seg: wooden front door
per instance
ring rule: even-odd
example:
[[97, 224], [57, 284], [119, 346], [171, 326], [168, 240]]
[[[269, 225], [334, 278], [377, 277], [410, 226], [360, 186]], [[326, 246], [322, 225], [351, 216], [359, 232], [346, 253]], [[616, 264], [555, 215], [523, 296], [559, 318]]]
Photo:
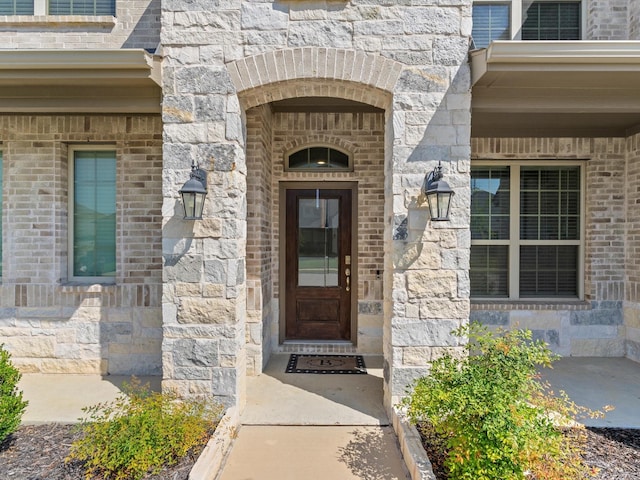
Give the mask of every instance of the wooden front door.
[[286, 191], [285, 260], [286, 319], [285, 340], [351, 340], [351, 296], [353, 287], [351, 283], [352, 265], [351, 259], [352, 191], [345, 189], [291, 189]]

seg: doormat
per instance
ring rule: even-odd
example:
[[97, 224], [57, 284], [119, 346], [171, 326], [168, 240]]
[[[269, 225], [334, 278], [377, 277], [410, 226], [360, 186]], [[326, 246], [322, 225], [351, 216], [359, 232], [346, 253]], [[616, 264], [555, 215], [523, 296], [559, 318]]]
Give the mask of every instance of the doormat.
[[360, 355], [326, 355], [304, 354], [291, 354], [285, 373], [325, 374], [365, 374], [367, 373], [363, 357]]

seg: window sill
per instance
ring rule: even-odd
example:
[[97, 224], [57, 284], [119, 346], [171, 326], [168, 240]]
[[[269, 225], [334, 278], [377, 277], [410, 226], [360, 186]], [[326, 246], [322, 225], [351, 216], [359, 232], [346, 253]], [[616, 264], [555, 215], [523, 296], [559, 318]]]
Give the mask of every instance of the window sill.
[[551, 310], [555, 311], [560, 310], [588, 310], [592, 308], [590, 302], [576, 299], [574, 300], [569, 299], [561, 300], [509, 300], [471, 299], [471, 310], [497, 310], [501, 311], [512, 310]]
[[0, 18], [0, 28], [8, 26], [23, 27], [39, 27], [92, 26], [113, 27], [116, 23], [116, 17], [112, 16], [71, 15], [43, 15], [39, 16], [23, 15], [2, 15]]

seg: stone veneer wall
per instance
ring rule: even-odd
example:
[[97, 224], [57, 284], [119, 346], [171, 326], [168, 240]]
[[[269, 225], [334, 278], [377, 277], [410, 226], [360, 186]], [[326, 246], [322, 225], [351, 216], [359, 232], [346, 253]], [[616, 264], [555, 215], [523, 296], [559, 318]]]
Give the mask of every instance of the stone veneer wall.
[[277, 279], [277, 272], [274, 268], [273, 258], [277, 249], [278, 235], [273, 230], [273, 203], [278, 194], [272, 190], [273, 166], [272, 155], [273, 133], [273, 115], [268, 104], [247, 111], [247, 210], [247, 331], [246, 335], [247, 349], [247, 374], [254, 375], [261, 373], [268, 360], [274, 345], [277, 345], [277, 303], [274, 299], [274, 290]]
[[35, 48], [50, 49], [56, 48], [73, 49], [138, 48], [153, 50], [158, 46], [160, 38], [160, 8], [161, 0], [117, 0], [115, 17], [107, 16], [70, 15], [66, 16], [38, 16], [18, 15], [0, 16], [0, 36], [2, 40], [2, 48], [18, 48], [31, 49]]
[[[163, 89], [164, 151], [165, 291], [164, 314], [165, 324], [164, 351], [165, 382], [188, 392], [214, 394], [241, 405], [244, 398], [246, 304], [244, 298], [246, 282], [240, 273], [246, 253], [244, 232], [225, 230], [227, 220], [244, 221], [246, 208], [246, 169], [242, 111], [283, 98], [316, 95], [358, 100], [385, 109], [385, 253], [383, 350], [385, 355], [385, 404], [390, 408], [412, 379], [427, 372], [431, 353], [438, 348], [459, 345], [448, 332], [468, 319], [468, 296], [470, 109], [470, 80], [467, 56], [471, 24], [471, 0], [448, 0], [421, 5], [373, 0], [355, 2], [232, 2], [210, 8], [209, 2], [162, 1]], [[210, 191], [204, 222], [197, 222], [192, 233], [181, 227], [172, 232], [165, 228], [174, 221], [177, 191], [193, 157], [209, 171]], [[441, 160], [448, 180], [456, 192], [450, 223], [431, 225], [421, 191], [424, 176]], [[226, 265], [220, 273], [206, 272], [205, 263], [215, 257]], [[205, 289], [222, 281], [215, 303], [204, 296]], [[217, 315], [213, 316], [185, 309], [195, 303], [204, 304]], [[226, 352], [223, 365], [219, 355], [198, 356], [211, 348]], [[198, 336], [183, 345], [174, 344], [174, 338]], [[173, 287], [179, 283], [191, 284], [183, 291]], [[225, 345], [215, 344], [223, 336]]]
[[640, 361], [640, 258], [638, 254], [640, 247], [640, 215], [638, 208], [640, 201], [640, 133], [628, 137], [626, 142], [627, 154], [626, 185], [626, 212], [627, 228], [625, 241], [626, 251], [626, 275], [625, 282], [626, 286], [624, 310], [624, 322], [626, 329], [626, 356], [636, 361]]
[[536, 159], [569, 159], [586, 160], [585, 225], [585, 301], [559, 303], [529, 302], [472, 303], [471, 319], [490, 325], [531, 329], [536, 337], [547, 341], [554, 352], [567, 356], [625, 356], [625, 330], [622, 313], [625, 290], [625, 262], [629, 261], [625, 245], [625, 197], [620, 188], [625, 182], [627, 164], [625, 139], [615, 138], [474, 138], [472, 142], [472, 165], [474, 159], [531, 159], [533, 164]]
[[[0, 337], [13, 356], [14, 363], [24, 372], [158, 375], [161, 371], [161, 244], [160, 223], [162, 159], [160, 116], [40, 115], [1, 115], [0, 120], [0, 147], [3, 153], [3, 275], [0, 287]], [[114, 285], [84, 285], [67, 283], [68, 239], [68, 145], [112, 144], [117, 156], [117, 272]]]

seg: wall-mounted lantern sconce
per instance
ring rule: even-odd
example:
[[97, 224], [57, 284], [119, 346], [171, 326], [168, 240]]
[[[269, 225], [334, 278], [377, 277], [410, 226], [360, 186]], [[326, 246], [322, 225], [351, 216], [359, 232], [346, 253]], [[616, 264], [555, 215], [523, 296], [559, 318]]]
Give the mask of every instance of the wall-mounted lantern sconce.
[[439, 160], [438, 166], [426, 176], [423, 189], [427, 199], [431, 220], [436, 221], [448, 221], [450, 208], [451, 199], [455, 192], [449, 186], [447, 182], [443, 181], [442, 167]]
[[204, 201], [207, 193], [206, 182], [206, 172], [203, 170], [193, 160], [191, 168], [190, 178], [183, 186], [179, 192], [181, 194], [184, 211], [184, 219], [191, 220], [198, 220], [202, 219], [202, 214], [204, 205]]

